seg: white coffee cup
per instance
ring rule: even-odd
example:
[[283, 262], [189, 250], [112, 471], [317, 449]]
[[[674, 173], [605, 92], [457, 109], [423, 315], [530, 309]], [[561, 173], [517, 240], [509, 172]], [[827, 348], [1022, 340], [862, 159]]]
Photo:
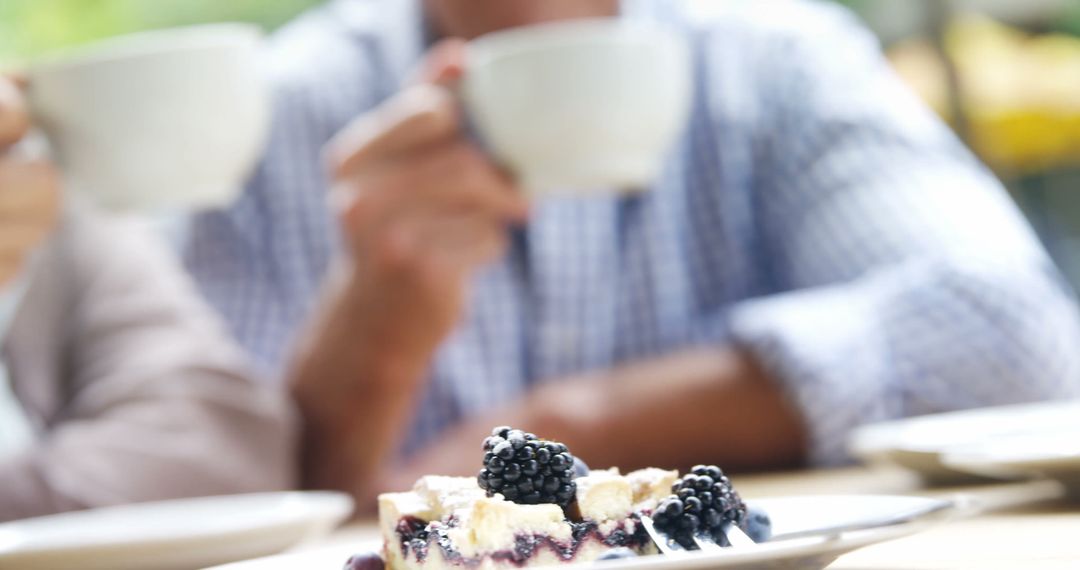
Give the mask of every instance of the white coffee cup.
[[28, 100], [35, 123], [43, 130], [68, 186], [110, 209], [212, 208], [226, 205], [236, 197], [262, 149], [268, 129], [270, 101], [256, 61], [262, 34], [256, 27], [242, 24], [220, 24], [138, 33], [41, 59], [28, 69]]
[[469, 43], [460, 92], [470, 124], [493, 157], [517, 176], [526, 190], [532, 194], [628, 191], [644, 189], [657, 176], [674, 141], [683, 130], [689, 114], [692, 87], [689, 48], [684, 37], [674, 30], [652, 25], [609, 19], [546, 24], [491, 33]]

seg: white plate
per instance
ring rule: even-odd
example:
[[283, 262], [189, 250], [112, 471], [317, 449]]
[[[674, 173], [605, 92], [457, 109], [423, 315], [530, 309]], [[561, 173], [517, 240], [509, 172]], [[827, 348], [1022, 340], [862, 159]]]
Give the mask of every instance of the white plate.
[[[924, 416], [866, 426], [855, 431], [848, 443], [849, 450], [855, 456], [869, 463], [889, 463], [913, 470], [932, 482], [945, 483], [959, 482], [973, 477], [971, 470], [960, 470], [944, 463], [943, 458], [947, 452], [978, 446], [1016, 437], [1054, 437], [1063, 433], [1080, 434], [1080, 401], [1067, 401], [986, 408]], [[1005, 471], [998, 471], [994, 476], [1001, 478], [1006, 476]], [[992, 476], [984, 470], [980, 475]]]
[[[684, 555], [654, 556], [592, 564], [573, 564], [554, 567], [560, 569], [589, 568], [631, 568], [639, 570], [674, 570], [741, 569], [797, 568], [805, 570], [823, 568], [842, 554], [871, 544], [901, 537], [915, 532], [931, 524], [958, 515], [959, 509], [955, 502], [917, 497], [874, 495], [823, 495], [764, 499], [749, 502], [765, 509], [772, 519], [776, 541], [745, 547], [731, 548], [719, 553], [688, 552]], [[351, 553], [378, 549], [380, 545], [369, 543], [350, 548], [338, 546], [325, 550], [272, 557], [227, 565], [217, 570], [339, 570]], [[865, 524], [871, 528], [846, 532], [823, 532], [802, 538], [779, 540], [784, 535], [834, 527], [843, 524]], [[893, 524], [881, 524], [884, 520], [900, 521]]]
[[951, 449], [944, 454], [942, 460], [944, 464], [954, 469], [981, 475], [1003, 477], [1044, 476], [1061, 481], [1073, 496], [1080, 497], [1080, 421], [1071, 432], [1052, 434], [1039, 433], [1019, 435], [997, 439], [991, 442]]
[[83, 511], [0, 524], [0, 568], [107, 570], [144, 570], [189, 569], [276, 553], [303, 540], [325, 535], [344, 520], [352, 511], [352, 501], [347, 495], [325, 492], [288, 492], [239, 495], [147, 503]]

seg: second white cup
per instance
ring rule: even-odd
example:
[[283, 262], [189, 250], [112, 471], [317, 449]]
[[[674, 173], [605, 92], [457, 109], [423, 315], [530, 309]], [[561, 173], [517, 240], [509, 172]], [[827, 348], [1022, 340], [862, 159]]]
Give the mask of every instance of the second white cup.
[[692, 87], [689, 49], [684, 37], [672, 29], [611, 19], [548, 24], [501, 31], [473, 40], [467, 47], [466, 70], [461, 89], [464, 106], [475, 130], [495, 159], [516, 174], [530, 194], [632, 191], [646, 188], [658, 174], [672, 145], [685, 126], [689, 113]]

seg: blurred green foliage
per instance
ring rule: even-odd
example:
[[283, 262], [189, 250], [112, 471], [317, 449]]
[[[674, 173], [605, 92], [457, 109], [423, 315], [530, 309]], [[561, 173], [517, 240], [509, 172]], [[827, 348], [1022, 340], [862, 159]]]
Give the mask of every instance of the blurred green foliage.
[[[0, 65], [16, 63], [49, 50], [83, 43], [121, 33], [140, 30], [217, 21], [243, 21], [256, 23], [269, 30], [278, 27], [304, 10], [324, 0], [0, 0]], [[1080, 35], [1080, 0], [1070, 0], [1067, 14], [1054, 27]], [[870, 0], [836, 0], [857, 10], [870, 4]], [[900, 2], [909, 0], [887, 0]]]
[[1069, 9], [1069, 13], [1068, 14], [1061, 24], [1061, 30], [1075, 35], [1080, 36], [1080, 1], [1073, 3]]
[[147, 29], [221, 21], [243, 21], [256, 23], [268, 29], [274, 28], [322, 0], [0, 0], [0, 63], [16, 63], [49, 50], [88, 42], [120, 33]]

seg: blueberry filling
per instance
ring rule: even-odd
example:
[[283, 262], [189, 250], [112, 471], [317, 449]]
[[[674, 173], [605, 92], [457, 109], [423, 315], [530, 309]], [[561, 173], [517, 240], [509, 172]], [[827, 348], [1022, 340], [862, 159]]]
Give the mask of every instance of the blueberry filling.
[[406, 516], [399, 521], [395, 529], [399, 537], [402, 556], [407, 557], [410, 551], [414, 552], [418, 560], [422, 560], [426, 558], [427, 554], [428, 534], [426, 522], [416, 517]]
[[652, 542], [644, 528], [640, 523], [636, 515], [633, 515], [633, 532], [628, 532], [622, 525], [607, 534], [600, 533], [596, 523], [590, 521], [579, 523], [572, 523], [572, 533], [575, 549], [589, 539], [594, 539], [610, 547], [620, 547], [641, 548]]
[[[591, 521], [570, 524], [572, 528], [571, 540], [567, 543], [542, 535], [517, 535], [512, 548], [493, 552], [489, 557], [494, 560], [509, 562], [518, 567], [522, 567], [542, 549], [547, 549], [563, 562], [573, 560], [582, 546], [590, 540], [595, 540], [609, 547], [641, 548], [650, 541], [642, 525], [635, 521], [632, 533], [621, 527], [607, 534], [601, 533], [596, 523]], [[415, 517], [404, 517], [397, 525], [403, 555], [408, 558], [410, 551], [418, 562], [425, 561], [433, 545], [437, 546], [446, 561], [467, 566], [474, 566], [479, 563], [479, 559], [466, 559], [454, 546], [447, 533], [449, 526], [438, 522], [427, 525]]]

